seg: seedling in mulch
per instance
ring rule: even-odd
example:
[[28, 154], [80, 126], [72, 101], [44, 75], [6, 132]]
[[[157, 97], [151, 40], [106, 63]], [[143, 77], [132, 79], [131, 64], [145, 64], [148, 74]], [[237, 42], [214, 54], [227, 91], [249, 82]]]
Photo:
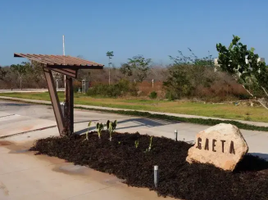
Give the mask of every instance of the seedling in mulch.
[[90, 127], [91, 125], [91, 120], [88, 124], [88, 131], [86, 132], [86, 136], [85, 140], [88, 140], [88, 136]]
[[151, 150], [152, 146], [153, 136], [151, 136], [150, 139], [149, 146], [146, 150], [145, 152], [149, 152]]
[[101, 133], [104, 128], [104, 125], [101, 123], [97, 123], [96, 127], [97, 129], [98, 134], [98, 138], [101, 139]]
[[116, 128], [117, 124], [117, 120], [116, 120], [113, 122], [112, 122], [108, 120], [106, 124], [107, 128], [108, 131], [110, 136], [109, 140], [112, 141], [112, 134]]
[[110, 120], [107, 120], [106, 125], [107, 130], [109, 133], [109, 128]]
[[137, 149], [139, 145], [139, 140], [136, 140], [135, 143], [135, 148]]

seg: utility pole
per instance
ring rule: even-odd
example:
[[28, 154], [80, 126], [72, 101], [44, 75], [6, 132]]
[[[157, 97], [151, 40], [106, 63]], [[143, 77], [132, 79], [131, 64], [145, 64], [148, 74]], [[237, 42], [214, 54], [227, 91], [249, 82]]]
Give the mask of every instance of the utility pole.
[[[65, 56], [65, 37], [64, 34], [62, 40], [63, 38], [63, 56]], [[64, 90], [65, 92], [64, 93], [66, 94], [66, 75], [64, 75]]]
[[111, 69], [110, 64], [111, 64], [110, 60], [111, 60], [109, 56], [109, 64], [108, 62], [109, 68], [109, 86], [111, 83], [111, 76], [110, 78], [111, 74]]

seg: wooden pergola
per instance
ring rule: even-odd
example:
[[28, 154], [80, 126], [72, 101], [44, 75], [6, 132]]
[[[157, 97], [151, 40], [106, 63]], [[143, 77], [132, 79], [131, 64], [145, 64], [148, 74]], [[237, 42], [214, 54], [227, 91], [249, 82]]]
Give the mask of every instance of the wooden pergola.
[[[73, 84], [73, 78], [77, 78], [78, 70], [81, 69], [103, 69], [104, 65], [89, 61], [79, 58], [69, 56], [57, 55], [51, 55], [29, 54], [15, 53], [13, 57], [21, 57], [29, 59], [30, 61], [34, 61], [39, 63], [43, 65], [43, 69], [47, 83], [48, 89], [52, 103], [53, 109], [57, 124], [60, 135], [64, 135], [69, 134], [74, 132], [74, 107]], [[66, 75], [65, 101], [65, 112], [62, 112], [60, 105], [59, 100], [55, 86], [55, 83], [52, 74], [52, 70], [63, 75]]]

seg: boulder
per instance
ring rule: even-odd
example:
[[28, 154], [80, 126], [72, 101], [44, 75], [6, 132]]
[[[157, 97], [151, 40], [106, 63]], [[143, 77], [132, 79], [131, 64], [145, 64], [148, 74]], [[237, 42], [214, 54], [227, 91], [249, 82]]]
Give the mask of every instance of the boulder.
[[220, 123], [220, 124], [211, 127], [203, 131], [199, 132], [196, 136], [196, 141], [195, 145], [188, 150], [188, 155], [186, 161], [190, 163], [194, 162], [203, 163], [208, 163], [213, 165], [224, 170], [233, 171], [238, 163], [244, 156], [248, 151], [248, 146], [244, 138], [239, 129], [235, 126], [231, 124]]

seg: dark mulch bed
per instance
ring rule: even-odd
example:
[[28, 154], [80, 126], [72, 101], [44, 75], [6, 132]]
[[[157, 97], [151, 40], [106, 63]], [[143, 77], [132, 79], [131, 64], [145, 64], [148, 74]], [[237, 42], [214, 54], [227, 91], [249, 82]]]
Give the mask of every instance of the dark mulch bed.
[[[165, 138], [154, 137], [151, 151], [145, 152], [149, 145], [150, 137], [146, 135], [114, 133], [112, 143], [108, 139], [108, 134], [103, 132], [101, 140], [94, 134], [89, 134], [89, 140], [84, 141], [85, 137], [76, 135], [69, 137], [53, 137], [39, 140], [30, 150], [37, 151], [37, 154], [45, 154], [51, 156], [55, 156], [80, 165], [85, 165], [100, 171], [113, 174], [120, 178], [125, 180], [126, 184], [138, 187], [145, 187], [157, 191], [159, 195], [168, 196], [190, 200], [268, 200], [268, 162], [248, 154], [239, 164], [234, 172], [226, 172], [210, 165], [198, 164], [189, 164], [185, 161], [187, 152], [191, 145], [181, 141], [177, 142], [173, 140]], [[153, 165], [159, 165], [159, 184], [157, 188], [154, 187], [153, 178]], [[135, 140], [139, 140], [139, 144], [138, 148], [135, 147]]]

